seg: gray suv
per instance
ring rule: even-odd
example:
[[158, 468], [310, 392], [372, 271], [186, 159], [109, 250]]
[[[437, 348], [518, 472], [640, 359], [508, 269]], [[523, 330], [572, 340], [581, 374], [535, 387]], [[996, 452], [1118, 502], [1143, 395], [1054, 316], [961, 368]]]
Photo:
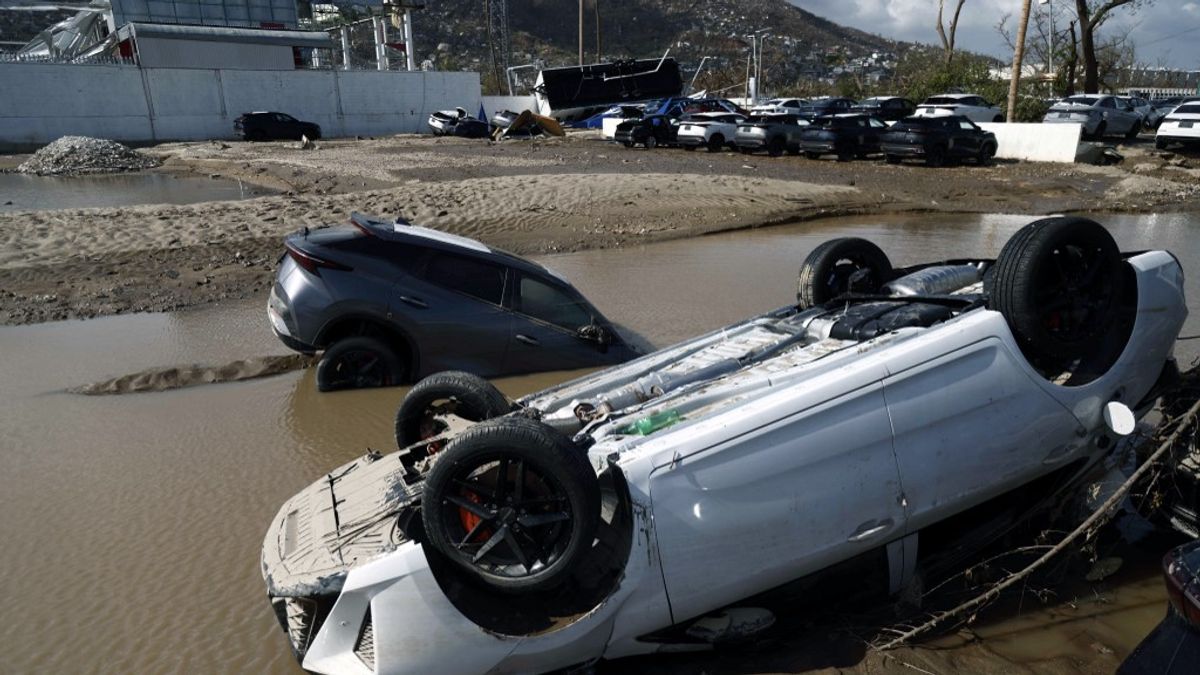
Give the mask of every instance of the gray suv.
[[352, 213], [351, 226], [302, 231], [285, 237], [285, 249], [268, 304], [268, 315], [275, 334], [290, 348], [306, 353], [325, 350], [317, 368], [317, 385], [321, 391], [402, 384], [442, 370], [463, 370], [485, 377], [532, 372], [596, 367], [624, 362], [646, 351], [640, 339], [613, 325], [564, 279], [544, 267], [469, 239], [412, 225], [404, 221], [386, 221]]

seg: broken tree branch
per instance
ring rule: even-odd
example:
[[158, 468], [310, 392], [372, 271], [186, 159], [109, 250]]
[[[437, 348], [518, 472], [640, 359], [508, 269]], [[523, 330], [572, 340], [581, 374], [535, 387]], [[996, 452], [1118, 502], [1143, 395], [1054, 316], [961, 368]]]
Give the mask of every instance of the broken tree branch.
[[1200, 399], [1185, 414], [1171, 421], [1176, 428], [1126, 481], [1082, 523], [1061, 541], [1024, 569], [1011, 575], [983, 593], [949, 610], [937, 614], [924, 623], [879, 646], [879, 650], [890, 650], [901, 646], [913, 638], [932, 629], [948, 619], [976, 608], [998, 597], [1000, 593], [1032, 574], [1082, 535], [1090, 536], [1096, 526], [1106, 519], [1132, 488], [1174, 445], [1181, 435], [1200, 414]]

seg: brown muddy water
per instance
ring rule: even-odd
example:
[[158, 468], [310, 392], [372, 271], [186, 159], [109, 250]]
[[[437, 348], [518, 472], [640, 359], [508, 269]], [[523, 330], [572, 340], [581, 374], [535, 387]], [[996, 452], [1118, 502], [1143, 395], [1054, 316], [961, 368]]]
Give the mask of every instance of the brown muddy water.
[[0, 213], [36, 210], [125, 206], [143, 204], [189, 204], [212, 201], [246, 199], [275, 193], [275, 191], [234, 180], [172, 175], [154, 172], [138, 172], [125, 174], [77, 176], [38, 176], [9, 173], [0, 173]]
[[[269, 332], [262, 302], [171, 314], [138, 315], [0, 329], [0, 567], [7, 581], [0, 608], [0, 672], [298, 672], [265, 598], [258, 562], [263, 532], [281, 502], [328, 470], [371, 448], [393, 450], [392, 416], [404, 389], [317, 394], [311, 369], [258, 380], [121, 396], [80, 396], [65, 390], [150, 368], [196, 363], [209, 364], [287, 353]], [[571, 280], [609, 316], [663, 345], [790, 302], [798, 263], [813, 246], [835, 235], [871, 237], [899, 264], [972, 254], [993, 256], [1027, 216], [910, 216], [843, 219], [726, 234], [627, 249], [542, 257]], [[1114, 664], [1162, 617], [1165, 600], [1153, 561], [1159, 551], [1120, 572], [1098, 601], [1000, 613], [976, 628], [988, 650], [957, 666], [996, 661], [996, 672], [1052, 662], [1055, 671], [1069, 671], [1104, 645]], [[1102, 216], [1124, 249], [1166, 247], [1185, 262], [1192, 312], [1184, 334], [1200, 333], [1200, 215], [1168, 214], [1153, 216]], [[557, 382], [571, 374], [557, 373], [503, 380], [500, 387], [514, 397]], [[649, 672], [664, 663], [634, 660], [628, 667]], [[1180, 342], [1180, 355], [1190, 361], [1200, 344]]]

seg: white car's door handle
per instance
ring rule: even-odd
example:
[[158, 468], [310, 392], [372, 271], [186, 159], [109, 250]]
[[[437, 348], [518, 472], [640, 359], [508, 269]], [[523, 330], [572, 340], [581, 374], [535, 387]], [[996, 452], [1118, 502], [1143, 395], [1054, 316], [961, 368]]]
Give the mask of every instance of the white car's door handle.
[[846, 540], [851, 543], [860, 542], [881, 534], [888, 530], [892, 527], [893, 523], [892, 519], [886, 519], [883, 521], [869, 521], [860, 525], [853, 535]]

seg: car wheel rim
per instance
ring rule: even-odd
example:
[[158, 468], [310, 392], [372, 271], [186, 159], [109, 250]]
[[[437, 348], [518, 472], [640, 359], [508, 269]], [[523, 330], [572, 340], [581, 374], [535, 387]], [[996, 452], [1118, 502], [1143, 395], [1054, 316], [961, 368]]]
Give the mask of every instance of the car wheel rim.
[[866, 260], [850, 256], [845, 256], [837, 261], [831, 269], [826, 281], [826, 287], [829, 292], [829, 297], [834, 298], [851, 291], [851, 277], [861, 271], [865, 271], [865, 276], [860, 280], [854, 280], [859, 284], [864, 284], [869, 288], [875, 288], [874, 273]]
[[1096, 325], [1111, 305], [1113, 290], [1112, 281], [1107, 271], [1107, 257], [1100, 249], [1067, 243], [1057, 248], [1041, 270], [1034, 288], [1040, 323], [1048, 333], [1067, 343], [1080, 341], [1092, 336]]
[[358, 388], [365, 388], [386, 386], [391, 384], [391, 377], [381, 355], [373, 351], [362, 350], [348, 352], [340, 357], [334, 365], [335, 380], [340, 384]]
[[450, 481], [450, 489], [440, 505], [442, 522], [452, 552], [464, 562], [489, 575], [513, 579], [528, 577], [547, 569], [560, 559], [571, 538], [574, 520], [569, 501], [561, 485], [550, 475], [531, 462], [499, 454], [465, 463], [457, 467]]

